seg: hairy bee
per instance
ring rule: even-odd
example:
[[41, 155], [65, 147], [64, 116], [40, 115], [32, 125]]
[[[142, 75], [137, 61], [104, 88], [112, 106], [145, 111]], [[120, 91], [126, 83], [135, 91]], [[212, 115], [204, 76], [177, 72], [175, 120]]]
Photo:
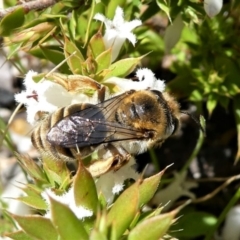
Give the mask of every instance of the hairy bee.
[[159, 145], [179, 128], [179, 122], [180, 112], [178, 103], [169, 95], [155, 90], [141, 90], [139, 91], [131, 90], [117, 96], [111, 98], [96, 105], [90, 104], [75, 104], [59, 109], [55, 113], [48, 115], [34, 131], [32, 135], [32, 144], [43, 154], [49, 156], [54, 159], [69, 161], [85, 157], [98, 150], [100, 160], [91, 162], [88, 168], [93, 176], [98, 176], [110, 170], [117, 170], [130, 159], [131, 155], [135, 155], [144, 152], [148, 148]]

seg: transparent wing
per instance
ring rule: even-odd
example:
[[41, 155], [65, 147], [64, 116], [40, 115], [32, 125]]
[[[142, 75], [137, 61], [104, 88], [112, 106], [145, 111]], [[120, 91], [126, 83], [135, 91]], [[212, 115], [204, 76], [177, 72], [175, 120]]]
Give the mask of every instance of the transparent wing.
[[101, 103], [96, 105], [86, 104], [81, 105], [81, 110], [75, 112], [64, 118], [55, 124], [50, 130], [47, 136], [48, 141], [53, 144], [68, 148], [75, 147], [82, 147], [112, 142], [128, 140], [135, 139], [142, 139], [146, 138], [143, 131], [137, 131], [129, 127], [121, 125], [116, 121], [115, 116], [116, 110], [117, 110], [128, 93], [124, 93]]

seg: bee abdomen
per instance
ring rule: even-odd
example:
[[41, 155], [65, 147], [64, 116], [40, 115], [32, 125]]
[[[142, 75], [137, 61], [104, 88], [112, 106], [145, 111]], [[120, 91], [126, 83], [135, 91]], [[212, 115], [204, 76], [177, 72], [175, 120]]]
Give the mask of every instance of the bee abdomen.
[[76, 151], [75, 149], [63, 148], [64, 147], [54, 145], [49, 142], [46, 137], [49, 130], [58, 120], [62, 118], [62, 116], [67, 113], [66, 112], [65, 108], [61, 108], [53, 114], [45, 118], [35, 129], [32, 134], [31, 139], [32, 143], [35, 148], [39, 150], [39, 151], [43, 157], [49, 157], [56, 160], [72, 161], [75, 160], [74, 153]]

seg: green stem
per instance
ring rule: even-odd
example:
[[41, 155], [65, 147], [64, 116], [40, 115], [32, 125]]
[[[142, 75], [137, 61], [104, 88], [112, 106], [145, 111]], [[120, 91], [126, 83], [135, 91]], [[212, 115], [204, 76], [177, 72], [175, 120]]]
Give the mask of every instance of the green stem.
[[[191, 155], [181, 170], [180, 173], [182, 173], [188, 169], [191, 163], [195, 158], [199, 152], [201, 148], [204, 141], [204, 133], [200, 128], [200, 132], [198, 140], [196, 145]], [[205, 120], [202, 115], [200, 118], [200, 124], [205, 132]]]

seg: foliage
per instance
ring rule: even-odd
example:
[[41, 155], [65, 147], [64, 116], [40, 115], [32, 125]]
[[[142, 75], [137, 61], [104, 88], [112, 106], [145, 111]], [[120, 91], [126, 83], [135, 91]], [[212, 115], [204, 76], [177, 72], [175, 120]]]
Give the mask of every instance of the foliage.
[[[124, 78], [132, 74], [138, 65], [145, 65], [152, 69], [157, 69], [164, 58], [173, 59], [167, 67], [174, 73], [174, 79], [168, 84], [168, 88], [179, 98], [186, 98], [195, 103], [200, 113], [205, 106], [210, 117], [218, 104], [227, 109], [230, 105], [235, 116], [239, 140], [240, 138], [240, 125], [239, 98], [240, 86], [239, 77], [240, 73], [239, 50], [239, 23], [238, 19], [240, 7], [238, 0], [224, 4], [222, 13], [212, 18], [207, 17], [204, 11], [203, 4], [196, 0], [167, 1], [163, 0], [147, 1], [142, 2], [138, 0], [129, 2], [124, 0], [112, 1], [86, 1], [66, 0], [58, 2], [51, 7], [38, 11], [30, 11], [26, 13], [25, 9], [20, 5], [3, 17], [0, 23], [0, 33], [4, 38], [4, 43], [8, 48], [8, 60], [12, 61], [18, 57], [19, 51], [23, 51], [40, 60], [42, 64], [50, 63], [58, 67], [59, 73], [43, 72], [34, 78], [36, 83], [41, 82], [44, 77], [51, 81], [60, 85], [67, 91], [75, 94], [80, 92], [92, 97], [100, 84], [109, 88], [111, 94], [118, 91], [113, 84], [106, 81], [114, 77]], [[95, 181], [82, 164], [79, 164], [77, 174], [73, 177], [64, 163], [60, 162], [53, 162], [47, 158], [43, 158], [40, 166], [28, 157], [17, 155], [21, 167], [35, 181], [22, 188], [27, 195], [18, 199], [33, 208], [43, 215], [19, 216], [5, 212], [9, 219], [14, 219], [22, 229], [7, 235], [13, 239], [68, 239], [70, 234], [72, 239], [140, 239], [159, 239], [164, 236], [172, 224], [179, 209], [162, 215], [160, 207], [148, 212], [143, 212], [143, 206], [152, 198], [158, 187], [163, 172], [146, 179], [139, 179], [115, 198], [112, 205], [107, 204], [107, 199], [96, 190]], [[104, 25], [93, 18], [98, 12], [110, 19], [113, 19], [117, 5], [123, 8], [125, 17], [129, 20], [138, 18], [144, 22], [134, 31], [138, 40], [135, 46], [126, 42], [117, 54], [117, 60], [113, 58], [114, 47], [106, 49], [104, 39]], [[72, 189], [76, 207], [80, 206], [91, 210], [93, 214], [84, 218], [77, 217], [70, 207], [52, 196], [62, 196]], [[216, 219], [207, 213], [195, 212], [186, 217], [182, 224], [187, 229], [192, 218], [209, 219], [215, 223]], [[187, 234], [177, 235], [188, 238], [200, 235], [212, 228], [212, 224], [203, 224], [197, 233], [189, 230]], [[48, 203], [41, 193], [49, 188], [55, 195], [50, 195]], [[17, 67], [25, 74], [28, 70], [20, 62], [16, 62]], [[165, 24], [152, 21], [156, 13]], [[5, 3], [8, 7], [15, 5], [15, 1], [10, 0]], [[80, 80], [89, 82], [85, 86], [75, 83]], [[164, 37], [159, 33], [158, 28], [165, 28]], [[50, 217], [43, 216], [45, 212], [50, 210]], [[240, 141], [236, 158], [240, 157]], [[130, 36], [126, 34], [125, 38], [131, 41]], [[5, 137], [9, 143], [9, 138]]]

